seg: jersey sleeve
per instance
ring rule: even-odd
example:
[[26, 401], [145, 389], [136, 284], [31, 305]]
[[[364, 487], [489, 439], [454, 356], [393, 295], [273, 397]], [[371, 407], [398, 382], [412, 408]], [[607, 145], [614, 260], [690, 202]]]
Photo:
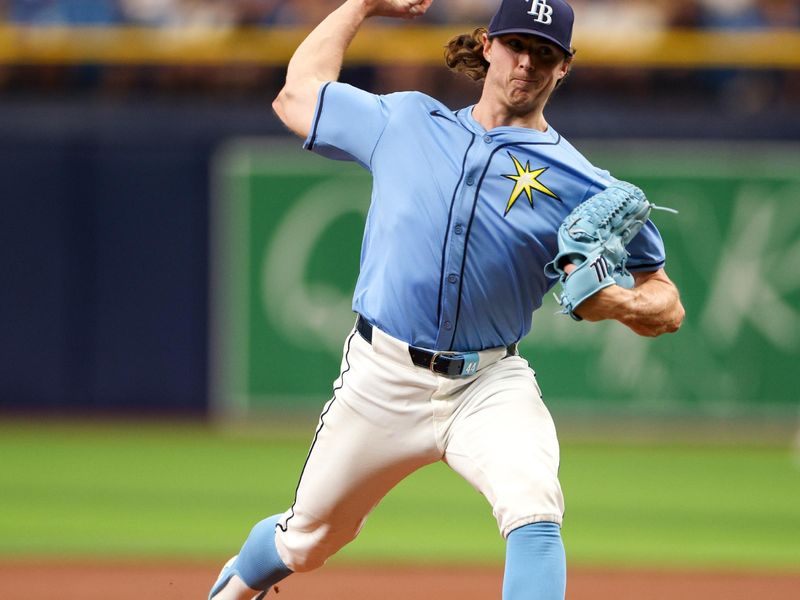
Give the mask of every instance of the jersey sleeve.
[[629, 244], [627, 248], [630, 253], [627, 263], [627, 267], [631, 272], [642, 271], [653, 271], [657, 270], [665, 265], [665, 249], [660, 233], [652, 221], [648, 220], [645, 225]]
[[311, 130], [304, 144], [304, 148], [331, 159], [354, 161], [369, 169], [372, 155], [389, 120], [392, 107], [408, 94], [398, 93], [381, 96], [367, 92], [350, 85], [337, 82], [328, 82], [320, 88]]
[[[666, 254], [663, 240], [659, 231], [653, 222], [649, 218], [640, 231], [626, 247], [630, 254], [625, 267], [632, 272], [654, 271], [664, 267], [666, 260]], [[601, 169], [595, 167], [595, 174], [599, 181], [595, 182], [596, 187], [591, 193], [597, 193], [618, 179], [611, 175], [609, 171]]]

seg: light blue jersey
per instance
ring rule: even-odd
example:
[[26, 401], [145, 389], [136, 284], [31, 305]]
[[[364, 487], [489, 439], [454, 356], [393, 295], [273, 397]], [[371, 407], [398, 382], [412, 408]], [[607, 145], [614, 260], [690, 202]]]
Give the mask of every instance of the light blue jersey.
[[[498, 127], [488, 132], [472, 118], [472, 106], [453, 112], [435, 99], [417, 92], [376, 95], [334, 81], [322, 86], [306, 148], [329, 158], [356, 161], [373, 173], [373, 192], [362, 246], [360, 271], [352, 308], [389, 335], [412, 345], [440, 351], [469, 351], [509, 345], [525, 336], [531, 329], [533, 311], [540, 307], [544, 295], [556, 281], [544, 275], [544, 267], [557, 253], [557, 228], [575, 206], [605, 188], [614, 180], [609, 173], [593, 166], [551, 127], [545, 132], [515, 127]], [[660, 234], [650, 221], [630, 244], [630, 271], [652, 271], [664, 266], [665, 254]]]

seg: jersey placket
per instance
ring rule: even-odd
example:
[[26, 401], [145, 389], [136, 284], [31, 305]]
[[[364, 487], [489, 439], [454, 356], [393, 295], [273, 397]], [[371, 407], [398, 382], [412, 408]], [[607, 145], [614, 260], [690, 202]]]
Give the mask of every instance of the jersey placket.
[[493, 138], [485, 133], [469, 150], [462, 179], [454, 201], [453, 216], [451, 220], [446, 258], [441, 276], [442, 295], [438, 334], [435, 348], [440, 349], [444, 348], [452, 349], [456, 332], [460, 297], [466, 284], [463, 280], [465, 268], [464, 264], [471, 218], [479, 189], [480, 179], [487, 162], [491, 157], [493, 146]]

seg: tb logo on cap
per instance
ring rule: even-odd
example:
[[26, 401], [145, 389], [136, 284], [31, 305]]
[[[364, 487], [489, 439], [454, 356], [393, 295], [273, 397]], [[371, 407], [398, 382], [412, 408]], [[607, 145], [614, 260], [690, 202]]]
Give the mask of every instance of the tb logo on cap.
[[[547, 4], [547, 0], [533, 0], [532, 5], [528, 13], [529, 14], [535, 17], [536, 22], [548, 25], [552, 23], [553, 8]], [[531, 0], [525, 0], [526, 3]]]

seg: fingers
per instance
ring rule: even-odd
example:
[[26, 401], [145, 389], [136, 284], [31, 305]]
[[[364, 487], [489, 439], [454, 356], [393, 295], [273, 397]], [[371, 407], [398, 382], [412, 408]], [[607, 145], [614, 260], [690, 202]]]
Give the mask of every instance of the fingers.
[[434, 0], [366, 0], [368, 8], [367, 12], [367, 16], [396, 17], [394, 18], [414, 19], [425, 14]]
[[432, 0], [419, 0], [418, 2], [409, 7], [408, 12], [413, 17], [417, 17], [423, 15], [428, 9], [432, 5]]
[[433, 1], [434, 0], [424, 0], [418, 5], [419, 13], [420, 14], [424, 14], [430, 7]]

